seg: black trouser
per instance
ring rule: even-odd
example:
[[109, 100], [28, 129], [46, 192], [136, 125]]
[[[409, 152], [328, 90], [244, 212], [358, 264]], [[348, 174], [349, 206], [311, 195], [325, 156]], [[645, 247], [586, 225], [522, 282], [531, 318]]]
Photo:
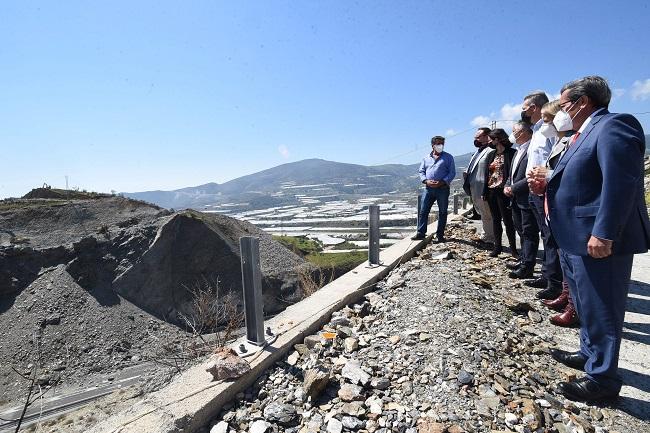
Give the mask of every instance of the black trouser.
[[519, 234], [521, 241], [521, 247], [520, 260], [523, 266], [532, 270], [535, 264], [537, 254], [539, 239], [539, 229], [534, 215], [529, 206], [524, 207], [519, 204], [513, 198], [512, 203], [512, 215], [515, 228]]
[[548, 285], [558, 288], [561, 287], [563, 276], [560, 263], [558, 248], [547, 222], [544, 213], [544, 198], [530, 193], [529, 200], [530, 204], [540, 229], [544, 248], [544, 258], [542, 268], [542, 275], [548, 281]]
[[510, 207], [510, 200], [503, 192], [503, 188], [489, 188], [487, 200], [492, 215], [492, 219], [495, 242], [495, 250], [500, 250], [502, 245], [502, 234], [503, 230], [501, 224], [502, 220], [506, 228], [506, 232], [512, 252], [516, 252], [516, 245], [515, 230]]

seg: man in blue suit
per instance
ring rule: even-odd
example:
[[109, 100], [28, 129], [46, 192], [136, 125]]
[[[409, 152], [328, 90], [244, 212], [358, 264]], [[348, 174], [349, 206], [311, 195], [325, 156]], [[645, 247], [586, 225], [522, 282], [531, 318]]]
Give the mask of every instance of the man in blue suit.
[[646, 252], [650, 245], [650, 224], [644, 197], [643, 174], [643, 157], [645, 149], [645, 139], [642, 127], [636, 118], [628, 114], [609, 113], [607, 109], [612, 94], [606, 81], [601, 77], [589, 76], [568, 83], [561, 90], [560, 102], [561, 110], [554, 119], [555, 126], [571, 123], [576, 133], [568, 148], [547, 180], [537, 179], [532, 181], [531, 189], [538, 189], [545, 184], [550, 227], [560, 249], [564, 276], [569, 284], [581, 322], [580, 337], [580, 349], [577, 353], [554, 350], [550, 353], [557, 360], [573, 368], [584, 369], [586, 376], [572, 381], [559, 383], [558, 390], [569, 399], [589, 401], [617, 397], [623, 384], [617, 374], [618, 362], [625, 308], [634, 254]]

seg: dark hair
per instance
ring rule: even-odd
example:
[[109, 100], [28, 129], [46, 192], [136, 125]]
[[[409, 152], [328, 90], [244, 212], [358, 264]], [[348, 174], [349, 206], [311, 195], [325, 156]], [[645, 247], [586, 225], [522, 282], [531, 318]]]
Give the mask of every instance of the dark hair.
[[444, 144], [445, 140], [445, 137], [437, 135], [433, 137], [432, 136], [431, 143], [433, 144], [435, 140], [441, 140]]
[[490, 128], [484, 127], [479, 127], [477, 130], [483, 131], [484, 134], [488, 135], [490, 132], [491, 131]]
[[534, 91], [536, 92], [532, 92], [524, 97], [524, 101], [529, 101], [533, 104], [537, 106], [541, 110], [542, 106], [548, 102], [549, 102], [549, 99], [545, 92], [541, 91]]
[[508, 135], [502, 128], [498, 128], [491, 130], [489, 134], [488, 135], [490, 139], [495, 140], [501, 144], [505, 147], [508, 148], [512, 146], [512, 144], [509, 140]]
[[595, 108], [607, 108], [611, 99], [611, 91], [605, 79], [599, 76], [586, 76], [586, 77], [572, 81], [564, 85], [561, 90], [561, 94], [568, 90], [567, 97], [570, 101], [575, 102], [582, 96], [587, 96]]

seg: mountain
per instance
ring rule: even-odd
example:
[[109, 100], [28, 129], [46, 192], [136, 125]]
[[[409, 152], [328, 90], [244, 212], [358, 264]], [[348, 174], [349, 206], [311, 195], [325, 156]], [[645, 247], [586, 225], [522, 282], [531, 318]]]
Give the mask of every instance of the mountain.
[[[320, 159], [308, 159], [300, 161], [284, 164], [249, 175], [243, 176], [221, 184], [212, 183], [170, 191], [151, 191], [127, 193], [121, 194], [130, 198], [146, 201], [167, 208], [202, 208], [207, 205], [214, 205], [230, 203], [246, 203], [248, 208], [252, 209], [300, 203], [300, 197], [311, 196], [335, 198], [342, 195], [374, 195], [397, 191], [412, 191], [418, 188], [417, 171], [419, 165], [388, 164], [375, 166], [367, 166], [329, 161]], [[471, 154], [456, 156], [457, 178], [461, 175], [461, 167], [466, 166]]]

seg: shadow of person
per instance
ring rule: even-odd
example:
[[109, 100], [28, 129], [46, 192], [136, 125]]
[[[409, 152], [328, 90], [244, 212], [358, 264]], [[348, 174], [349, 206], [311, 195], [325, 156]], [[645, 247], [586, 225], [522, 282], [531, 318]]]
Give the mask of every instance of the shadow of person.
[[650, 402], [645, 400], [638, 399], [633, 397], [626, 396], [622, 396], [618, 398], [615, 404], [608, 406], [620, 410], [638, 419], [643, 420], [650, 420]]
[[623, 339], [634, 341], [638, 342], [643, 344], [650, 345], [650, 323], [635, 323], [625, 322], [623, 327], [623, 331], [622, 335]]

